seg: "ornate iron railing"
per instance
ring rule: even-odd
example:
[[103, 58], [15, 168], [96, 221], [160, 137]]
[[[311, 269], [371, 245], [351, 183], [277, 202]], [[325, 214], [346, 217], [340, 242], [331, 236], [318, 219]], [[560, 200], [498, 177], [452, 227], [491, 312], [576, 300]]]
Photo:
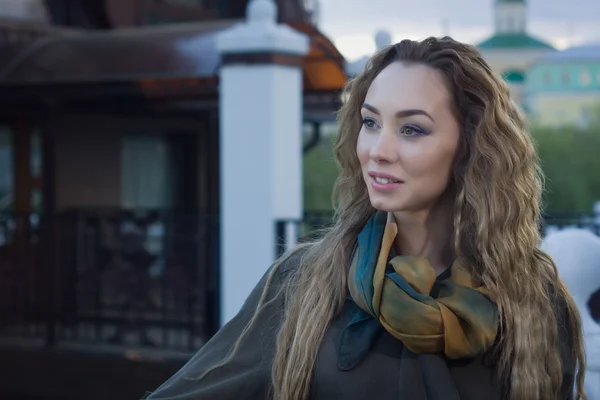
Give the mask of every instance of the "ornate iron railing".
[[[216, 218], [206, 215], [178, 214], [166, 211], [140, 210], [133, 211], [88, 209], [72, 211], [53, 216], [53, 233], [44, 231], [44, 216], [4, 213], [0, 219], [0, 318], [0, 335], [8, 336], [45, 338], [49, 341], [69, 341], [184, 349], [196, 348], [214, 332], [218, 318], [218, 241], [218, 226]], [[46, 252], [47, 246], [53, 246], [53, 251]]]

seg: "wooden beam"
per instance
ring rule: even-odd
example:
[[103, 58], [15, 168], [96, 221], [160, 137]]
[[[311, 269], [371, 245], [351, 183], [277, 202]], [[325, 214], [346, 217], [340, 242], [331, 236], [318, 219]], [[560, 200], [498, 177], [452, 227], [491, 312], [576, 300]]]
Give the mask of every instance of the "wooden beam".
[[146, 18], [155, 18], [172, 22], [182, 22], [203, 21], [214, 20], [218, 18], [217, 10], [199, 6], [192, 6], [176, 4], [172, 4], [160, 1], [150, 1], [145, 7], [144, 13]]

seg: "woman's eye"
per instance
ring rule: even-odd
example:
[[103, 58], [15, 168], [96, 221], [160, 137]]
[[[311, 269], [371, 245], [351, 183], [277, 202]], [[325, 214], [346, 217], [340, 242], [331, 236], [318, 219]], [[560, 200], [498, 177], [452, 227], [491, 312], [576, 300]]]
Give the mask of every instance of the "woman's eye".
[[427, 133], [422, 129], [418, 127], [410, 125], [406, 125], [401, 128], [400, 132], [403, 136], [412, 137], [424, 135]]
[[367, 129], [372, 130], [377, 128], [377, 125], [375, 121], [369, 118], [364, 118], [362, 121], [363, 126]]

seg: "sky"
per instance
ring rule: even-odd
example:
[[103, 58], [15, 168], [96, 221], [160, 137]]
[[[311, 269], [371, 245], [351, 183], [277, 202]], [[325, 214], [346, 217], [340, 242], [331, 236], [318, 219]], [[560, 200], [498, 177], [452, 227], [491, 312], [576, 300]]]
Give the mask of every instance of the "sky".
[[[493, 5], [496, 0], [317, 0], [319, 4], [319, 29], [332, 40], [349, 61], [371, 53], [376, 49], [373, 38], [377, 30], [384, 29], [391, 33], [394, 41], [398, 41], [404, 38], [416, 39], [447, 34], [458, 40], [475, 44], [493, 33]], [[600, 0], [528, 0], [529, 21], [528, 26], [529, 33], [552, 43], [559, 49], [586, 42], [600, 42]]]

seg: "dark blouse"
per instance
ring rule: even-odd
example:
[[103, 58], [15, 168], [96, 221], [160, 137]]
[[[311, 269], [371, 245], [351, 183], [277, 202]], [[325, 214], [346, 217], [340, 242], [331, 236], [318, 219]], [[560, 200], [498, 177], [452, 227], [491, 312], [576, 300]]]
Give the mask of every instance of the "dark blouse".
[[[404, 399], [419, 400], [499, 400], [505, 398], [503, 387], [496, 378], [494, 369], [480, 357], [472, 359], [450, 360], [440, 354], [415, 354], [407, 349], [375, 320], [362, 324], [360, 329], [350, 331], [346, 329], [357, 307], [349, 297], [340, 316], [333, 320], [323, 339], [317, 359], [311, 393], [311, 400], [360, 400], [375, 397], [380, 400]], [[204, 371], [224, 358], [255, 311], [266, 281], [266, 274], [251, 293], [239, 313], [208, 342], [172, 377], [144, 399], [154, 400], [220, 400], [271, 399], [270, 371], [275, 347], [276, 333], [282, 320], [284, 307], [283, 296], [276, 297], [276, 289], [292, 268], [297, 266], [299, 258], [293, 257], [280, 267], [269, 288], [269, 299], [274, 299], [259, 312], [258, 319], [243, 341], [235, 356], [227, 365], [212, 372], [201, 380], [195, 379]], [[562, 399], [572, 399], [575, 365], [570, 353], [570, 336], [567, 324], [560, 324], [564, 378]]]

